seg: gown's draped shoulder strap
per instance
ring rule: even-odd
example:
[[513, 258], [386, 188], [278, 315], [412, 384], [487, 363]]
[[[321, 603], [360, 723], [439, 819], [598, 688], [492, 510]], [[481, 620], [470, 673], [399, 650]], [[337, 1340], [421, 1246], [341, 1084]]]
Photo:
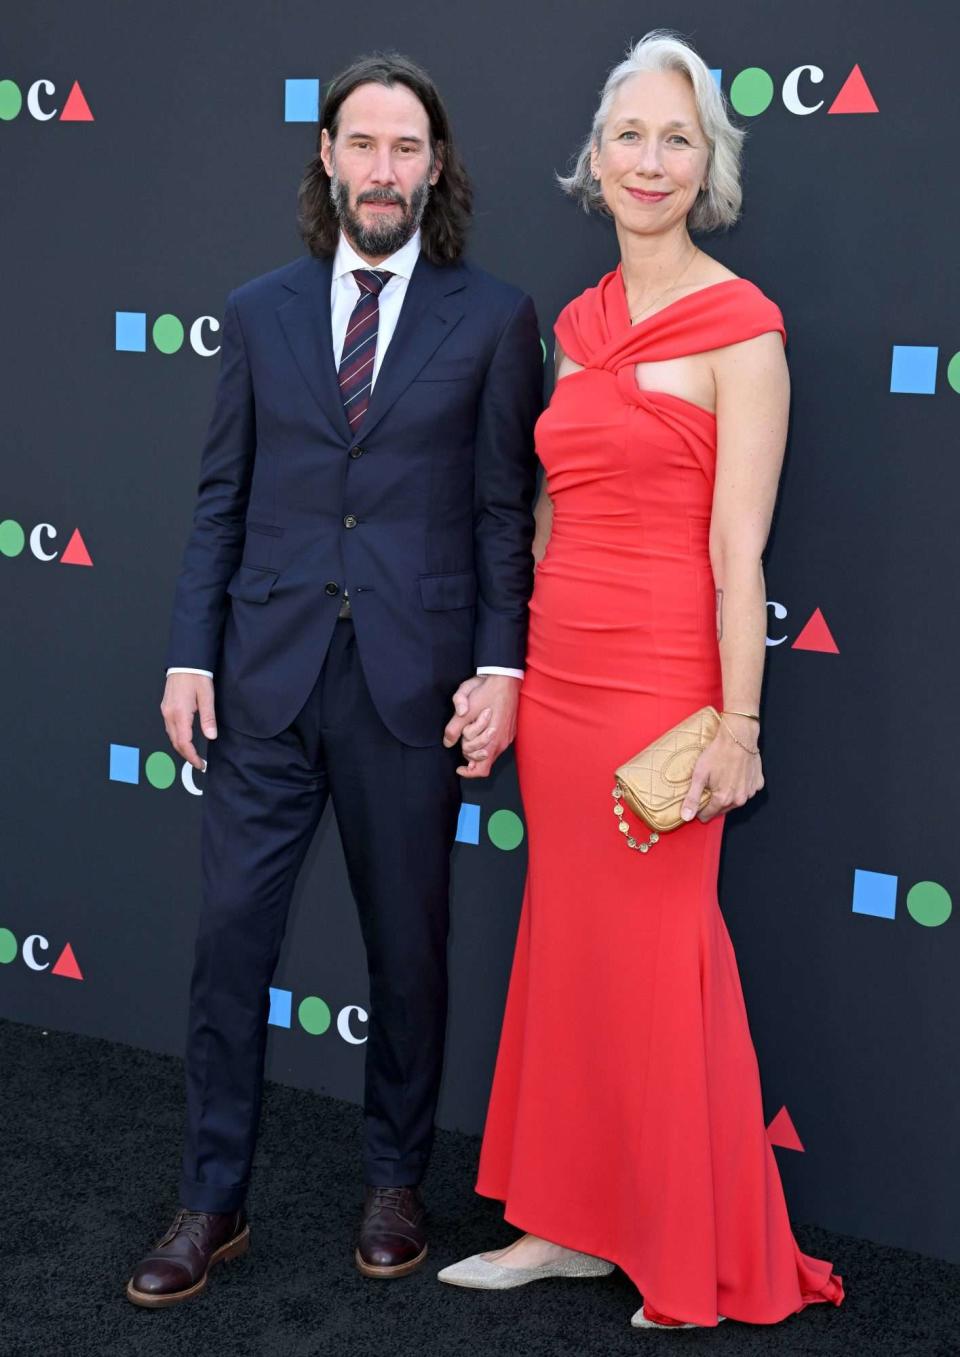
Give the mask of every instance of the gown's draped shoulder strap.
[[622, 288], [620, 268], [604, 276], [594, 287], [589, 288], [569, 303], [560, 313], [554, 327], [555, 336], [564, 354], [583, 367], [592, 366], [596, 355], [608, 347], [622, 325], [617, 323], [611, 329], [611, 313], [615, 314], [616, 308], [611, 306], [609, 294], [611, 289]]
[[555, 335], [564, 353], [580, 365], [616, 371], [629, 363], [660, 361], [727, 346], [770, 332], [778, 332], [785, 343], [786, 333], [780, 309], [757, 287], [745, 279], [729, 279], [684, 296], [634, 325], [630, 321], [621, 271], [619, 267], [567, 305], [556, 320]]

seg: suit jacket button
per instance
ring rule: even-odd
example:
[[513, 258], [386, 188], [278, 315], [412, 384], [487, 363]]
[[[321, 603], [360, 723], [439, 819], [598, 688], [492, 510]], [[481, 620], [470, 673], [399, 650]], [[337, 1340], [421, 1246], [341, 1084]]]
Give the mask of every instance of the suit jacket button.
[[337, 583], [333, 582], [328, 582], [325, 586], [325, 593], [329, 596], [333, 597], [338, 595], [340, 591]]
[[358, 522], [357, 518], [353, 514], [349, 514], [344, 517], [343, 522], [344, 528], [351, 529], [356, 527]]
[[365, 450], [362, 446], [358, 446], [351, 449], [349, 455], [353, 459], [358, 459], [364, 454]]

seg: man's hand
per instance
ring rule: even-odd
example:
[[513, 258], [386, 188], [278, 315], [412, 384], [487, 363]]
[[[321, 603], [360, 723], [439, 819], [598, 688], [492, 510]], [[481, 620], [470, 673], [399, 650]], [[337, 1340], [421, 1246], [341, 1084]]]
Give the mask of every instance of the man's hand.
[[512, 742], [515, 735], [520, 679], [500, 675], [481, 675], [465, 680], [454, 695], [453, 702], [455, 714], [445, 727], [444, 744], [451, 748], [460, 738], [466, 763], [456, 769], [462, 778], [487, 778], [497, 758]]
[[216, 739], [217, 735], [214, 701], [214, 689], [212, 680], [204, 675], [185, 673], [175, 673], [167, 676], [161, 708], [167, 735], [175, 751], [199, 771], [205, 771], [206, 763], [198, 753], [193, 743], [194, 715], [199, 713], [201, 730], [208, 740]]

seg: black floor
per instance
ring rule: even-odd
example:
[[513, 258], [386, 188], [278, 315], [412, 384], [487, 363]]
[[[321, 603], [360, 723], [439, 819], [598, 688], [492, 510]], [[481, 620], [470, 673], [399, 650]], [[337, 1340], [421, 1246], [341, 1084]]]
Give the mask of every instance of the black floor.
[[274, 1084], [268, 1086], [251, 1210], [251, 1253], [214, 1271], [207, 1294], [171, 1310], [145, 1311], [130, 1306], [122, 1292], [131, 1266], [167, 1223], [175, 1207], [182, 1101], [180, 1061], [109, 1043], [0, 1021], [0, 1357], [84, 1357], [212, 1354], [216, 1357], [398, 1357], [530, 1354], [549, 1357], [707, 1351], [729, 1354], [843, 1354], [847, 1357], [960, 1354], [960, 1267], [809, 1227], [796, 1227], [803, 1250], [832, 1260], [844, 1277], [848, 1298], [842, 1307], [815, 1306], [770, 1329], [726, 1322], [715, 1330], [657, 1333], [629, 1328], [639, 1296], [620, 1272], [600, 1281], [547, 1281], [499, 1294], [464, 1291], [437, 1284], [434, 1273], [444, 1264], [514, 1237], [495, 1204], [476, 1198], [471, 1190], [478, 1143], [472, 1137], [440, 1132], [426, 1189], [432, 1220], [430, 1266], [396, 1283], [365, 1280], [352, 1268], [350, 1244], [358, 1205], [359, 1111], [353, 1106]]

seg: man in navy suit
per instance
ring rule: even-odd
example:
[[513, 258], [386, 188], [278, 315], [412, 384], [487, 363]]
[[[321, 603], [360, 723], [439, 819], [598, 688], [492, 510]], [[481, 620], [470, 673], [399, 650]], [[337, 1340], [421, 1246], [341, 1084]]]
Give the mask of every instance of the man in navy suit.
[[430, 1151], [445, 1035], [449, 860], [458, 818], [460, 777], [484, 776], [513, 736], [532, 576], [533, 426], [543, 402], [538, 322], [530, 298], [461, 260], [472, 197], [441, 100], [426, 73], [401, 56], [376, 56], [355, 62], [327, 90], [318, 150], [300, 189], [300, 221], [311, 255], [238, 288], [228, 300], [222, 331], [222, 368], [201, 470], [197, 508], [176, 591], [162, 713], [174, 748], [198, 769], [205, 766], [192, 741], [195, 715], [209, 743], [202, 830], [203, 899], [191, 991], [187, 1052], [187, 1127], [178, 1215], [129, 1281], [128, 1298], [150, 1308], [173, 1304], [203, 1289], [211, 1264], [246, 1251], [249, 1232], [244, 1209], [259, 1115], [270, 986], [295, 880], [327, 800], [333, 798], [371, 973], [366, 1061], [364, 1169], [366, 1195], [355, 1263], [367, 1277], [398, 1277], [418, 1267], [428, 1252], [420, 1184]]

